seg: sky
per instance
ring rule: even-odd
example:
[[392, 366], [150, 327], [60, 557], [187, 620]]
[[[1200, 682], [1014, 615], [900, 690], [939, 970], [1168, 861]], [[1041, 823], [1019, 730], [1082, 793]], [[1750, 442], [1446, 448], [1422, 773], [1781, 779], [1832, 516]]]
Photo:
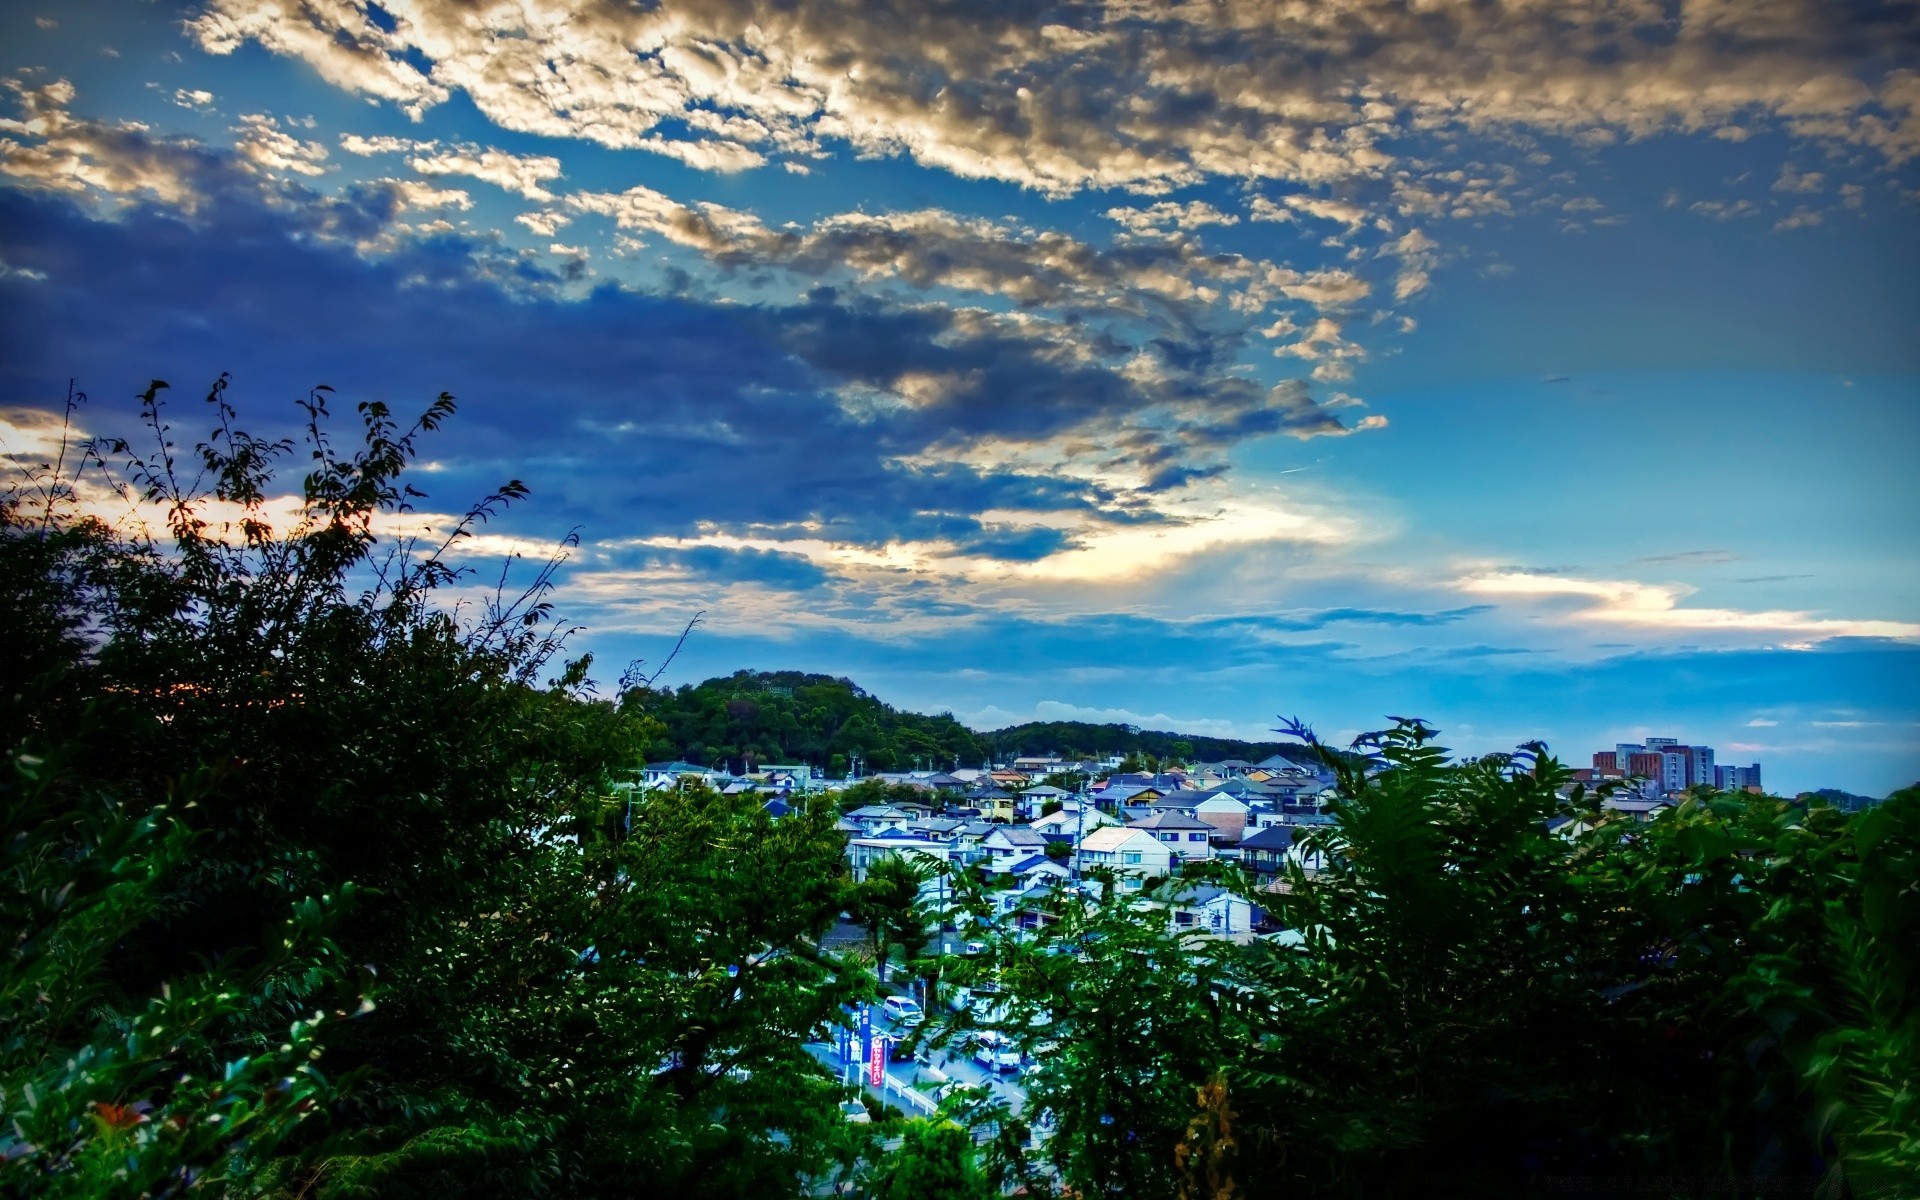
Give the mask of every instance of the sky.
[[1353, 0], [1198, 3], [360, 0], [22, 0], [0, 11], [0, 447], [23, 463], [45, 446], [72, 379], [87, 433], [126, 435], [147, 380], [168, 379], [183, 430], [222, 371], [249, 426], [288, 433], [311, 386], [413, 412], [447, 390], [460, 412], [423, 447], [421, 521], [446, 520], [511, 477], [532, 494], [467, 547], [475, 563], [576, 537], [556, 597], [606, 689], [633, 658], [658, 668], [690, 616], [705, 615], [663, 683], [753, 667], [845, 674], [891, 703], [989, 728], [1031, 719], [1089, 719], [1255, 738], [1294, 715], [1333, 738], [1419, 715], [1467, 754], [1543, 739], [1567, 761], [1652, 734], [1715, 746], [1721, 763], [1761, 762], [1769, 789], [1886, 792], [1920, 777], [1920, 8], [1791, 0]]

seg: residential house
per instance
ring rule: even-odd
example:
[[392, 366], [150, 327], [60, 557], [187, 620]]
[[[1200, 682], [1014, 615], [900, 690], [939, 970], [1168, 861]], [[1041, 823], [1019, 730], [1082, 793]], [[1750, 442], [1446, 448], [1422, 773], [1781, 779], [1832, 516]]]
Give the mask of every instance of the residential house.
[[981, 847], [991, 855], [991, 870], [997, 873], [1006, 873], [1013, 864], [1032, 856], [1044, 854], [1046, 843], [1045, 835], [1023, 826], [1000, 826], [982, 840]]
[[1144, 879], [1169, 875], [1174, 859], [1173, 849], [1145, 831], [1116, 825], [1097, 830], [1083, 838], [1076, 852], [1083, 869], [1107, 868], [1123, 879], [1123, 885], [1131, 889], [1139, 889]]
[[[863, 881], [874, 864], [883, 858], [894, 855], [911, 856], [924, 859], [929, 868], [949, 862], [947, 846], [903, 833], [890, 831], [875, 836], [850, 838], [847, 851], [852, 877], [855, 882]], [[933, 881], [930, 877], [929, 885], [923, 885], [923, 893], [927, 892]]]
[[1077, 804], [1031, 821], [1029, 827], [1044, 834], [1052, 833], [1083, 834], [1105, 826], [1120, 824], [1114, 817], [1088, 805], [1082, 813]]
[[[1194, 789], [1181, 788], [1170, 790], [1150, 802], [1156, 808], [1177, 810], [1193, 817], [1200, 804], [1217, 793]], [[1136, 797], [1133, 802], [1139, 804], [1140, 798]]]
[[1042, 855], [1031, 856], [1011, 864], [1004, 873], [1020, 881], [1019, 886], [1026, 887], [1031, 880], [1064, 880], [1070, 877], [1071, 871], [1065, 862]]
[[1268, 879], [1284, 873], [1293, 848], [1297, 828], [1285, 825], [1274, 825], [1260, 828], [1244, 836], [1240, 844], [1241, 860], [1247, 870], [1261, 879]]
[[700, 765], [679, 760], [646, 764], [642, 769], [642, 785], [648, 788], [672, 785], [684, 779], [715, 785], [720, 784], [724, 777], [720, 772]]
[[996, 787], [973, 793], [967, 797], [967, 803], [978, 811], [983, 819], [1004, 823], [1011, 823], [1016, 817], [1016, 797], [1011, 793]]
[[948, 817], [922, 817], [912, 821], [907, 828], [909, 833], [937, 842], [950, 844], [955, 841], [958, 832], [966, 822]]
[[1145, 832], [1167, 846], [1178, 861], [1203, 861], [1212, 857], [1210, 838], [1214, 828], [1209, 824], [1178, 810], [1161, 809], [1146, 817], [1128, 822], [1126, 828]]
[[1170, 927], [1176, 932], [1196, 932], [1215, 937], [1244, 941], [1252, 935], [1255, 908], [1245, 898], [1219, 886], [1197, 885], [1170, 896], [1167, 906]]
[[845, 814], [845, 818], [859, 827], [864, 836], [873, 836], [885, 832], [904, 832], [914, 819], [914, 815], [901, 808], [890, 805], [864, 805]]
[[1216, 791], [1195, 805], [1192, 816], [1216, 829], [1215, 841], [1227, 845], [1238, 845], [1246, 828], [1250, 806], [1242, 800]]
[[1022, 817], [1030, 820], [1042, 815], [1042, 810], [1050, 803], [1062, 803], [1073, 794], [1051, 785], [1040, 784], [1026, 789], [1017, 795], [1016, 806]]

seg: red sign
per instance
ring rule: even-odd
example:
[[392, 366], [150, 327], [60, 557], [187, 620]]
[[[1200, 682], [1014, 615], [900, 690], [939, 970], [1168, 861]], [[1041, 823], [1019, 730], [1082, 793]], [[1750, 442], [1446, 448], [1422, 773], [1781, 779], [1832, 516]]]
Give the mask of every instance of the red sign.
[[872, 1043], [869, 1067], [869, 1083], [877, 1088], [882, 1084], [884, 1076], [885, 1048], [884, 1039], [875, 1038]]

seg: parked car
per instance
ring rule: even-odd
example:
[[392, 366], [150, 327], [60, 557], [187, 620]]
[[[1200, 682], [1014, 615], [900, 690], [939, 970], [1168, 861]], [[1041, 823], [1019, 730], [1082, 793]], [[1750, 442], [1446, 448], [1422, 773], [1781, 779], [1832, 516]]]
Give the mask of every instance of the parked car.
[[924, 1015], [918, 1003], [909, 997], [901, 996], [889, 996], [883, 1003], [883, 1011], [887, 1017], [905, 1026], [917, 1026], [923, 1023]]
[[840, 1107], [847, 1121], [854, 1124], [871, 1124], [872, 1116], [864, 1104], [858, 1100], [850, 1100], [843, 1103]]

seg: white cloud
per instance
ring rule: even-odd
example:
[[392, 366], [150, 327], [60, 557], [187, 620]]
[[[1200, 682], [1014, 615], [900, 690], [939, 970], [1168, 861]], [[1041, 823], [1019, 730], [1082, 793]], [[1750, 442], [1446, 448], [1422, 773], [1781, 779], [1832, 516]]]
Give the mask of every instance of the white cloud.
[[265, 173], [291, 173], [312, 177], [328, 171], [326, 147], [317, 142], [299, 139], [281, 130], [276, 119], [266, 114], [244, 114], [235, 128], [238, 138], [235, 148], [241, 158], [254, 168]]
[[1681, 586], [1508, 571], [1470, 576], [1457, 581], [1455, 586], [1467, 593], [1521, 602], [1570, 600], [1577, 603], [1565, 614], [1572, 621], [1611, 625], [1662, 633], [1687, 632], [1759, 635], [1779, 641], [1790, 638], [1803, 645], [1840, 637], [1879, 638], [1920, 642], [1920, 624], [1892, 620], [1831, 618], [1801, 611], [1781, 610], [1754, 611], [1711, 607], [1689, 607], [1680, 603], [1692, 590]]

